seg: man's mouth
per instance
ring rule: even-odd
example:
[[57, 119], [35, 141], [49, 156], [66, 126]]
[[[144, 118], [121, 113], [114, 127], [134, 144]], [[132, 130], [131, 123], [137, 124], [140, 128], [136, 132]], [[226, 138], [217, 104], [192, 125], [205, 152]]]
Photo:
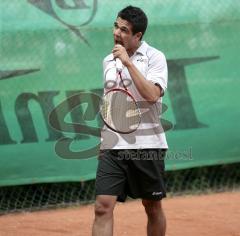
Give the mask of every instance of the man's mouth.
[[114, 39], [116, 40], [114, 40], [115, 45], [118, 44], [122, 45], [123, 47], [123, 43], [119, 40]]

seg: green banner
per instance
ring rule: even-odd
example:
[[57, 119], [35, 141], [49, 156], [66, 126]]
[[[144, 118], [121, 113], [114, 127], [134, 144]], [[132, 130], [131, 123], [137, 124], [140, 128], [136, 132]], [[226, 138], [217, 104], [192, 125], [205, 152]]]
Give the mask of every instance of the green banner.
[[152, 0], [147, 3], [143, 0], [134, 1], [86, 0], [0, 0], [1, 27], [0, 39], [0, 186], [45, 182], [74, 181], [82, 181], [95, 178], [98, 148], [100, 140], [99, 133], [102, 123], [99, 117], [98, 108], [102, 92], [102, 60], [111, 50], [113, 46], [112, 27], [118, 11], [129, 4], [135, 5], [143, 8], [149, 17], [149, 25], [144, 40], [164, 52], [168, 60], [169, 78], [168, 89], [164, 99], [164, 111], [162, 119], [166, 132], [169, 148], [166, 160], [167, 170], [181, 169], [199, 166], [236, 162], [240, 162], [240, 145], [239, 126], [240, 111], [237, 101], [240, 89], [240, 48], [239, 44], [240, 32], [240, 2], [236, 0], [225, 1], [209, 0], [204, 2], [171, 0], [161, 1]]

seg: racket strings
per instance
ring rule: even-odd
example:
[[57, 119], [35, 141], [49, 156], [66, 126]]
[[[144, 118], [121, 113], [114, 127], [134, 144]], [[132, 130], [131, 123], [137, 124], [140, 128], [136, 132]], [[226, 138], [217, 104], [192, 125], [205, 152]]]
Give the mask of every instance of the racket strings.
[[103, 119], [108, 126], [114, 130], [118, 132], [128, 133], [133, 131], [136, 130], [139, 125], [140, 121], [140, 113], [138, 107], [136, 103], [131, 96], [130, 96], [125, 92], [121, 90], [116, 90], [118, 91], [111, 91], [104, 96], [101, 113]]

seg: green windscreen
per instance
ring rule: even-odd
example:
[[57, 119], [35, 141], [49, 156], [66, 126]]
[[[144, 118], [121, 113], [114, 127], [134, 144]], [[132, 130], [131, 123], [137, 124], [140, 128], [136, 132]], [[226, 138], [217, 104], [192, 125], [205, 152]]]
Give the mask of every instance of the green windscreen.
[[240, 162], [240, 127], [239, 123], [240, 111], [238, 103], [240, 87], [240, 10], [240, 2], [236, 0], [211, 0], [199, 1], [167, 0], [163, 1], [149, 0], [128, 1], [92, 0], [0, 0], [0, 7], [0, 136], [0, 186], [45, 182], [82, 181], [95, 178], [100, 139], [99, 134], [102, 124], [99, 114], [99, 106], [103, 89], [102, 74], [102, 59], [111, 52], [113, 45], [112, 27], [119, 10], [130, 4], [143, 8], [149, 18], [149, 25], [144, 40], [164, 53], [167, 59], [169, 74], [168, 88], [163, 100], [163, 113], [161, 119], [165, 129], [169, 148], [166, 158], [166, 169], [171, 170], [226, 163]]

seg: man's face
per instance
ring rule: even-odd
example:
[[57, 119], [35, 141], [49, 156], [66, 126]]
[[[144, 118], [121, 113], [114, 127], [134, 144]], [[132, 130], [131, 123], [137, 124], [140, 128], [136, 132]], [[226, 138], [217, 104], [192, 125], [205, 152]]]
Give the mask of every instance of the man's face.
[[127, 21], [119, 17], [118, 17], [114, 23], [113, 35], [114, 37], [114, 44], [120, 44], [125, 47], [126, 51], [130, 51], [135, 48], [138, 43], [140, 39], [138, 34], [133, 35], [132, 30], [132, 24]]

